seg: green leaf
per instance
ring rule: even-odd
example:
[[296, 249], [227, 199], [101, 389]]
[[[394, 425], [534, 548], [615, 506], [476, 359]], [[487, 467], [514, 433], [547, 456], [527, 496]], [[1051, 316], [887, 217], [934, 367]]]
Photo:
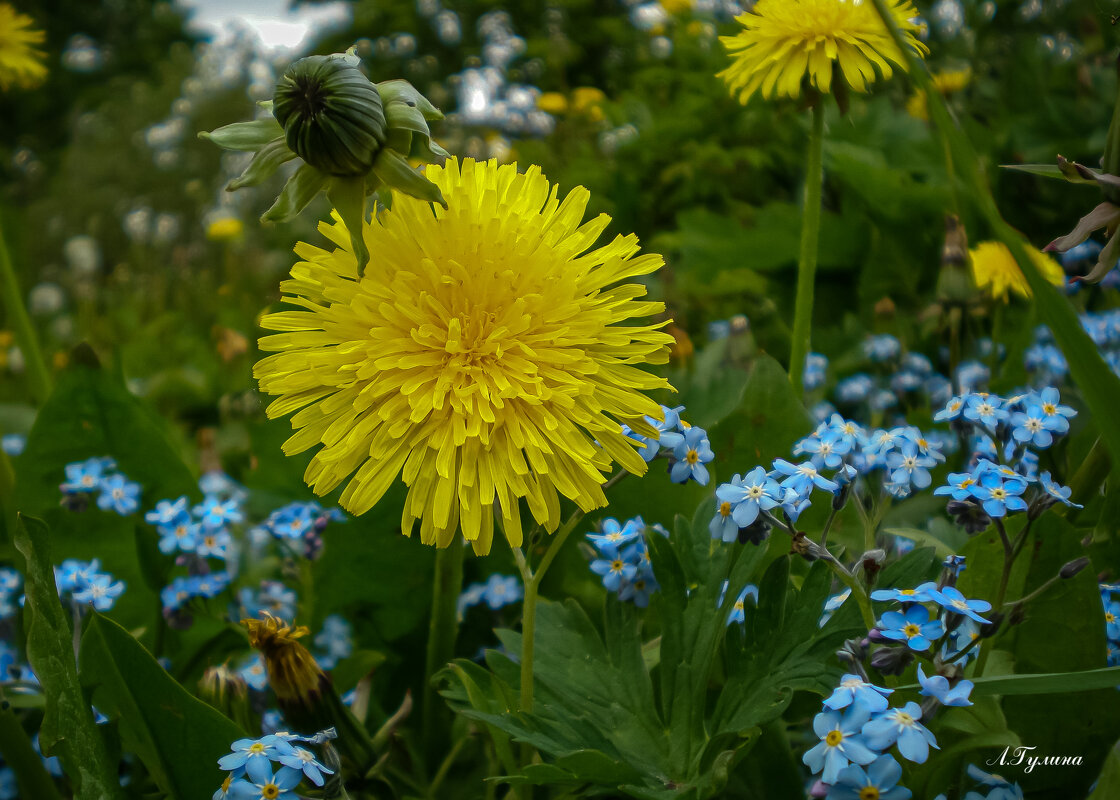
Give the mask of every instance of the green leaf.
[[127, 750], [136, 754], [163, 793], [175, 800], [191, 800], [210, 796], [223, 778], [215, 763], [218, 758], [229, 752], [229, 744], [247, 735], [232, 721], [176, 683], [139, 642], [119, 625], [98, 614], [93, 614], [81, 642], [80, 658], [82, 681], [91, 690], [98, 708], [111, 717], [118, 717], [123, 744]]
[[771, 564], [759, 586], [759, 605], [757, 610], [747, 609], [744, 635], [737, 645], [728, 644], [730, 665], [727, 683], [716, 704], [711, 725], [712, 732], [736, 732], [767, 723], [779, 716], [791, 702], [794, 691], [805, 690], [824, 696], [831, 692], [840, 673], [833, 654], [844, 640], [865, 634], [854, 601], [845, 603], [822, 628], [818, 623], [832, 584], [831, 570], [822, 562], [815, 562], [798, 593], [788, 587], [789, 558], [780, 558]]
[[[990, 695], [1012, 696], [1017, 695], [1059, 694], [1089, 691], [1120, 686], [1120, 667], [1110, 667], [1083, 671], [1040, 674], [1021, 674], [973, 678], [974, 685], [973, 696]], [[919, 689], [916, 685], [908, 688]]]
[[254, 152], [276, 139], [284, 136], [284, 131], [276, 119], [271, 116], [248, 122], [235, 123], [218, 128], [211, 132], [199, 132], [198, 138], [211, 141], [224, 149]]
[[710, 441], [717, 443], [715, 464], [720, 465], [724, 474], [749, 471], [756, 464], [769, 465], [774, 458], [787, 457], [793, 443], [811, 432], [814, 426], [813, 420], [796, 394], [784, 369], [773, 357], [762, 353], [755, 361], [746, 384], [739, 408], [710, 430]]
[[1078, 175], [1075, 171], [1071, 174], [1055, 164], [1026, 164], [1022, 165], [1000, 165], [1001, 169], [1025, 173], [1048, 178], [1056, 179], [1076, 184], [1091, 185], [1098, 184], [1095, 180]]
[[947, 556], [957, 554], [967, 541], [967, 535], [958, 528], [953, 527], [952, 532], [952, 539], [949, 541], [930, 532], [913, 528], [885, 528], [885, 533], [911, 540], [918, 545], [932, 547], [938, 557], [943, 559]]
[[18, 515], [14, 543], [26, 561], [25, 576], [27, 643], [27, 656], [46, 696], [46, 706], [40, 732], [40, 744], [44, 756], [58, 755], [76, 789], [76, 796], [79, 800], [123, 797], [117, 777], [117, 766], [110, 761], [103, 738], [95, 723], [90, 706], [82, 692], [73, 650], [73, 636], [67, 616], [60, 603], [51, 558], [51, 544], [48, 529], [41, 520]]
[[[160, 571], [170, 565], [170, 559], [159, 560], [145, 547], [147, 568], [142, 568], [136, 545], [138, 538], [152, 545], [158, 537], [154, 529], [142, 522], [141, 514], [161, 499], [200, 498], [196, 481], [170, 441], [163, 421], [144, 403], [132, 395], [118, 378], [99, 368], [78, 363], [59, 375], [54, 392], [43, 406], [28, 439], [17, 477], [16, 510], [44, 519], [50, 529], [54, 558], [100, 559], [103, 569], [126, 583], [126, 590], [114, 606], [113, 616], [129, 627], [152, 626], [160, 605], [153, 585], [161, 580]], [[140, 509], [128, 517], [98, 509], [95, 504], [80, 514], [60, 507], [59, 485], [65, 478], [65, 464], [101, 456], [113, 457], [119, 471], [142, 486]], [[75, 360], [92, 361], [92, 353], [76, 352]]]
[[[1011, 627], [1002, 640], [1013, 654], [1016, 672], [1026, 674], [1066, 673], [1069, 686], [1054, 693], [1006, 696], [1002, 703], [1010, 727], [1043, 755], [1080, 755], [1083, 759], [1083, 766], [1051, 770], [1036, 770], [1022, 776], [1021, 783], [1026, 793], [1049, 797], [1060, 791], [1067, 796], [1084, 796], [1101, 769], [1111, 744], [1120, 736], [1120, 698], [1118, 672], [1098, 669], [1106, 664], [1106, 625], [1094, 568], [1085, 570], [1068, 579], [1060, 580], [1024, 607], [1023, 621]], [[1023, 560], [1030, 567], [1021, 592], [1030, 593], [1055, 576], [1062, 565], [1084, 553], [1077, 530], [1056, 515], [1046, 514], [1035, 523], [1035, 547], [1025, 547]], [[1092, 681], [1114, 681], [1105, 688], [1087, 689]]]

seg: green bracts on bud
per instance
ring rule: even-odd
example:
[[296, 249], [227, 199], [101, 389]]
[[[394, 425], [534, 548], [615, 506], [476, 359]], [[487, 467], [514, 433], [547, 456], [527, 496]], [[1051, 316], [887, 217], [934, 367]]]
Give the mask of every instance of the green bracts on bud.
[[245, 186], [255, 186], [272, 176], [280, 166], [296, 156], [286, 145], [282, 139], [275, 139], [264, 146], [256, 152], [250, 164], [240, 176], [229, 183], [226, 188], [227, 191], [234, 191]]
[[309, 164], [303, 164], [293, 174], [272, 206], [261, 217], [261, 222], [282, 222], [289, 221], [299, 214], [329, 182], [330, 178]]
[[379, 91], [349, 59], [329, 56], [312, 56], [300, 60], [288, 68], [277, 87], [274, 98], [273, 114], [283, 128], [288, 147], [308, 163], [329, 175], [349, 177], [368, 173], [387, 138], [387, 123]]
[[197, 137], [213, 142], [224, 149], [248, 152], [254, 152], [282, 136], [283, 130], [274, 118], [265, 118], [248, 122], [235, 123], [221, 127], [211, 132], [200, 132]]
[[447, 204], [440, 189], [423, 175], [409, 165], [405, 158], [393, 150], [386, 149], [382, 152], [373, 168], [374, 173], [386, 184], [400, 190], [409, 195], [425, 201], [436, 203], [447, 209]]
[[290, 221], [324, 190], [350, 229], [353, 248], [361, 268], [369, 261], [361, 230], [366, 221], [366, 199], [376, 191], [383, 204], [389, 208], [393, 189], [425, 201], [446, 204], [438, 188], [408, 162], [442, 163], [450, 154], [432, 140], [427, 122], [444, 118], [440, 111], [406, 80], [390, 80], [375, 85], [359, 70], [359, 61], [352, 48], [344, 54], [308, 57], [291, 64], [279, 83], [273, 100], [258, 104], [274, 117], [230, 125], [198, 135], [228, 149], [254, 153], [254, 158], [242, 175], [230, 182], [228, 191], [260, 184], [274, 174], [283, 164], [297, 157], [302, 160], [277, 199], [261, 218], [263, 222]]

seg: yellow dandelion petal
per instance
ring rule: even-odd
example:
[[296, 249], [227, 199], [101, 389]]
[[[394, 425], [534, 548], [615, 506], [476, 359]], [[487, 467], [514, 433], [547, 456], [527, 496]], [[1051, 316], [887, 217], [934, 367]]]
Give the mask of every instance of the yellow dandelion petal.
[[520, 174], [515, 166], [450, 159], [444, 167], [428, 166], [427, 177], [439, 186], [449, 206], [445, 210], [402, 195], [364, 229], [367, 247], [375, 256], [359, 279], [349, 235], [338, 217], [320, 229], [337, 247], [331, 252], [302, 243], [295, 248], [301, 259], [281, 286], [285, 302], [297, 308], [263, 316], [261, 349], [270, 353], [254, 367], [262, 391], [277, 397], [266, 410], [271, 418], [291, 414], [295, 434], [283, 446], [289, 455], [317, 447], [304, 478], [319, 495], [345, 484], [340, 503], [357, 515], [373, 507], [399, 476], [408, 488], [401, 528], [408, 534], [418, 521], [423, 542], [447, 547], [460, 532], [481, 553], [489, 550], [496, 520], [514, 546], [522, 544], [521, 499], [535, 521], [552, 531], [559, 526], [561, 496], [587, 511], [606, 504], [601, 486], [615, 464], [640, 475], [648, 468], [622, 426], [646, 430], [645, 416], [660, 418], [660, 406], [644, 393], [669, 385], [642, 367], [667, 363], [674, 340], [659, 324], [635, 324], [633, 320], [664, 312], [663, 304], [645, 300], [645, 286], [619, 282], [656, 271], [663, 263], [660, 255], [639, 255], [636, 236], [620, 236], [600, 248], [594, 245], [610, 221], [605, 215], [584, 222], [589, 193], [578, 187], [563, 198], [535, 166]]
[[[974, 280], [978, 288], [993, 299], [1007, 301], [1009, 297], [1009, 291], [1013, 291], [1023, 297], [1031, 297], [1031, 291], [1026, 279], [1007, 246], [999, 241], [981, 242], [976, 248], [969, 251]], [[1045, 279], [1056, 286], [1061, 286], [1065, 280], [1064, 272], [1059, 264], [1041, 251], [1028, 248], [1029, 253], [1037, 268]]]
[[[859, 92], [867, 92], [878, 76], [890, 79], [894, 66], [906, 71], [906, 62], [872, 4], [866, 0], [758, 0], [752, 10], [736, 18], [743, 28], [736, 35], [719, 38], [733, 59], [731, 65], [719, 74], [744, 105], [757, 91], [767, 98], [775, 96], [798, 97], [805, 79], [824, 94], [831, 90], [835, 65], [851, 88]], [[910, 0], [887, 0], [888, 7], [913, 51], [923, 57], [929, 50], [915, 36], [920, 27], [912, 21], [919, 13]]]
[[0, 90], [7, 90], [12, 87], [34, 88], [44, 81], [48, 73], [43, 61], [46, 55], [36, 47], [45, 41], [45, 32], [34, 28], [34, 21], [26, 15], [17, 12], [10, 4], [0, 4]]

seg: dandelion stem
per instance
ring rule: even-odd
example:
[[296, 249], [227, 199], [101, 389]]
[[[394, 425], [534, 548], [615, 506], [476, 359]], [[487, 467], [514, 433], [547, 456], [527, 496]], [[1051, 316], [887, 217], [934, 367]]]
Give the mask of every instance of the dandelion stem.
[[[432, 682], [434, 674], [448, 663], [453, 656], [458, 623], [457, 616], [457, 604], [462, 585], [465, 547], [461, 541], [455, 540], [449, 547], [437, 549], [433, 585], [432, 613], [429, 626], [421, 709], [422, 735], [428, 755], [435, 753], [437, 731], [444, 730], [447, 726], [438, 725], [441, 704]], [[443, 706], [444, 715], [449, 716], [449, 711]]]
[[524, 599], [522, 621], [521, 689], [519, 709], [523, 712], [531, 712], [533, 704], [533, 666], [536, 605], [539, 593], [539, 587], [548, 569], [568, 537], [584, 516], [584, 512], [577, 509], [553, 536], [543, 557], [535, 572], [530, 567], [528, 560], [515, 548], [514, 554], [521, 572], [524, 585]]
[[42, 404], [50, 393], [52, 384], [50, 373], [43, 358], [38, 339], [23, 301], [23, 294], [19, 285], [3, 233], [2, 218], [0, 218], [0, 291], [7, 319], [12, 328], [24, 360], [31, 395], [36, 402]]
[[824, 105], [819, 97], [812, 107], [812, 124], [809, 142], [798, 272], [798, 278], [789, 369], [789, 376], [798, 397], [802, 395], [804, 365], [810, 346], [815, 277], [818, 255], [823, 174], [822, 155], [824, 128]]

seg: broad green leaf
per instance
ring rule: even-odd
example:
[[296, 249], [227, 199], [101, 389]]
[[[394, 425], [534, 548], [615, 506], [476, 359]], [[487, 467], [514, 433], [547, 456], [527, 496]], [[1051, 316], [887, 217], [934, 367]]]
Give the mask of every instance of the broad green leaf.
[[[975, 685], [973, 696], [992, 695], [1010, 696], [1017, 695], [1060, 694], [1090, 691], [1120, 686], [1120, 667], [1108, 667], [1098, 669], [1068, 672], [1041, 674], [1019, 674], [972, 678]], [[917, 690], [919, 686], [915, 685], [909, 688]]]
[[812, 432], [814, 423], [789, 381], [786, 372], [776, 360], [768, 355], [762, 354], [756, 359], [749, 376], [739, 408], [713, 427], [710, 436], [721, 476], [749, 472], [756, 464], [768, 467], [775, 457], [789, 458], [790, 449], [795, 442]]
[[[170, 569], [170, 559], [163, 559], [146, 548], [146, 571], [137, 552], [137, 536], [154, 543], [158, 534], [143, 521], [143, 512], [154, 507], [157, 501], [186, 495], [192, 499], [201, 498], [194, 478], [171, 443], [162, 420], [141, 401], [131, 394], [116, 376], [88, 364], [95, 360], [91, 352], [79, 349], [74, 358], [80, 362], [58, 376], [55, 389], [40, 411], [28, 440], [17, 477], [17, 511], [43, 518], [50, 529], [53, 555], [57, 563], [66, 558], [99, 559], [103, 569], [126, 583], [126, 590], [114, 606], [112, 616], [130, 627], [151, 627], [159, 600], [152, 584], [160, 582], [159, 569]], [[59, 484], [65, 480], [65, 464], [101, 456], [113, 457], [119, 471], [142, 487], [140, 509], [127, 517], [98, 509], [95, 502], [81, 514], [60, 507]]]
[[[909, 539], [918, 545], [932, 547], [938, 557], [943, 559], [950, 555], [957, 554], [960, 549], [967, 541], [967, 536], [961, 531], [959, 537], [954, 537], [950, 543], [928, 531], [912, 528], [888, 528], [883, 531], [891, 535]], [[954, 528], [952, 532], [957, 533], [958, 529]]]
[[1087, 800], [1110, 800], [1120, 795], [1120, 752], [1114, 747], [1110, 752], [1099, 780], [1093, 792]]
[[118, 717], [123, 745], [140, 759], [157, 785], [169, 798], [185, 800], [209, 797], [225, 777], [216, 766], [217, 759], [228, 752], [232, 742], [247, 735], [235, 723], [191, 694], [174, 680], [131, 634], [104, 616], [93, 614], [82, 638], [80, 656], [82, 682], [92, 693], [98, 708], [111, 718]]
[[40, 520], [20, 515], [16, 523], [15, 545], [25, 559], [25, 623], [27, 630], [27, 656], [46, 696], [46, 706], [40, 732], [40, 743], [44, 756], [59, 755], [67, 774], [76, 787], [76, 800], [98, 800], [122, 797], [117, 777], [117, 766], [110, 761], [104, 740], [95, 723], [91, 708], [82, 691], [74, 656], [73, 635], [67, 615], [60, 603], [54, 575], [49, 530]]
[[[1052, 694], [1004, 697], [1003, 706], [1010, 727], [1018, 733], [1026, 745], [1037, 746], [1039, 755], [1081, 755], [1083, 766], [1051, 770], [1035, 770], [1020, 780], [1026, 793], [1051, 797], [1056, 790], [1083, 796], [1100, 771], [1111, 744], [1120, 736], [1120, 693], [1114, 688], [1120, 681], [1105, 688], [1068, 693], [1068, 688]], [[1018, 674], [1074, 673], [1068, 678], [1071, 689], [1091, 676], [1076, 677], [1080, 671], [1099, 671], [1106, 663], [1106, 642], [1104, 614], [1094, 569], [1088, 568], [1067, 580], [1060, 580], [1025, 607], [1023, 621], [1011, 627], [1002, 642], [1013, 654]], [[1048, 514], [1036, 521], [1037, 546], [1024, 548], [1023, 560], [1030, 566], [1023, 590], [1027, 594], [1055, 576], [1062, 565], [1084, 552], [1075, 529], [1059, 517]], [[1097, 679], [1110, 680], [1107, 671]]]

